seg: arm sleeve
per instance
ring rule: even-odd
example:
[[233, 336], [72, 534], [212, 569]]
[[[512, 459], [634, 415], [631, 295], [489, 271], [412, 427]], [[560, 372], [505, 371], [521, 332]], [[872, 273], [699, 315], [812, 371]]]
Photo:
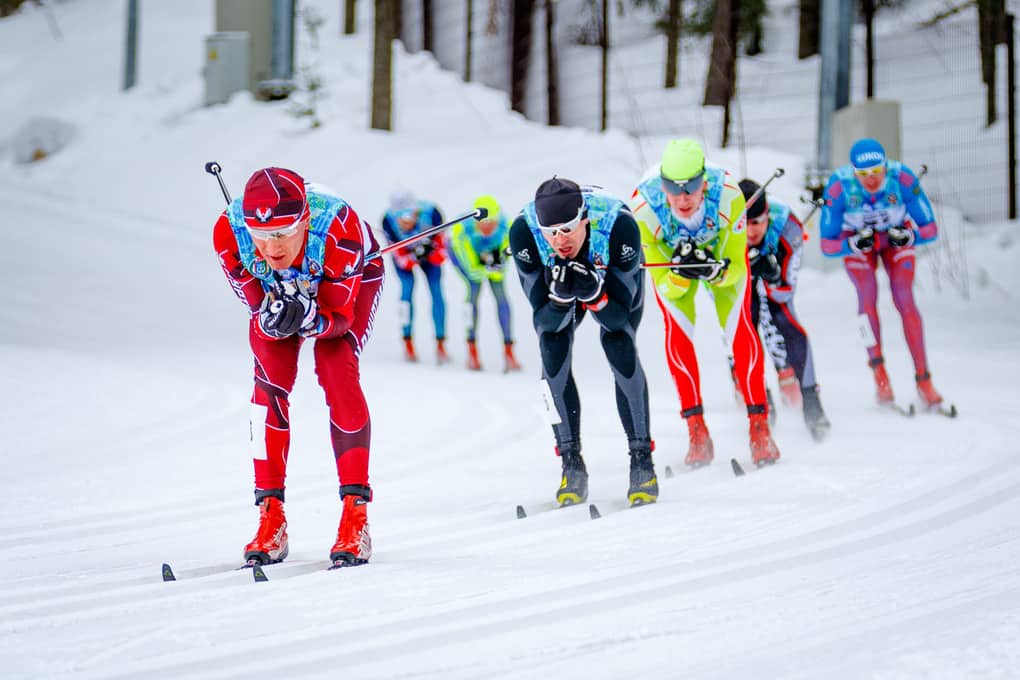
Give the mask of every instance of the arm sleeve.
[[475, 250], [470, 239], [462, 229], [451, 234], [450, 247], [456, 259], [461, 265], [470, 281], [479, 282], [485, 279], [487, 273], [479, 258], [478, 254]]
[[781, 272], [781, 281], [774, 285], [765, 283], [766, 290], [769, 298], [778, 303], [785, 303], [792, 299], [796, 286], [802, 257], [803, 245], [803, 227], [799, 220], [791, 213], [782, 231], [776, 255], [779, 261]]
[[[391, 251], [394, 262], [397, 268], [408, 271], [412, 269], [416, 263], [413, 253], [413, 247], [408, 246], [404, 246]], [[385, 236], [389, 244], [395, 243], [401, 240], [397, 228], [389, 214], [385, 214], [382, 220], [382, 228]]]
[[340, 336], [347, 332], [354, 320], [354, 309], [364, 270], [364, 247], [360, 220], [353, 210], [349, 209], [334, 219], [327, 234], [323, 266], [323, 276], [319, 283], [317, 301], [319, 314], [325, 322], [325, 327], [316, 337], [327, 338]]
[[933, 209], [930, 202], [922, 188], [919, 180], [909, 168], [902, 166], [899, 179], [901, 191], [908, 214], [914, 225], [915, 237], [915, 245], [920, 245], [934, 241], [937, 237], [938, 232]]
[[519, 276], [523, 290], [533, 310], [533, 324], [537, 332], [556, 332], [562, 330], [573, 321], [574, 305], [560, 305], [552, 302], [548, 296], [549, 291], [545, 279], [545, 270], [537, 245], [524, 217], [520, 216], [514, 222], [510, 230], [509, 238]]
[[265, 294], [261, 282], [244, 267], [241, 261], [236, 241], [228, 219], [225, 213], [220, 216], [214, 227], [213, 235], [214, 247], [216, 251], [223, 271], [231, 288], [242, 302], [248, 307], [250, 314], [254, 315], [260, 308]]
[[829, 257], [842, 257], [853, 254], [848, 241], [851, 231], [843, 228], [845, 208], [845, 201], [841, 183], [837, 175], [833, 174], [829, 179], [823, 194], [824, 203], [821, 209], [821, 218], [819, 227], [821, 247], [823, 255]]
[[609, 262], [605, 273], [604, 286], [605, 306], [598, 310], [601, 300], [587, 306], [607, 330], [620, 330], [630, 323], [631, 314], [642, 293], [641, 240], [640, 231], [634, 218], [628, 213], [621, 212], [614, 223], [609, 240]]
[[719, 220], [721, 224], [713, 251], [716, 260], [729, 259], [729, 265], [724, 276], [710, 285], [722, 288], [731, 287], [747, 279], [748, 275], [747, 240], [745, 208], [745, 200], [738, 186], [727, 184], [720, 199], [720, 209]]

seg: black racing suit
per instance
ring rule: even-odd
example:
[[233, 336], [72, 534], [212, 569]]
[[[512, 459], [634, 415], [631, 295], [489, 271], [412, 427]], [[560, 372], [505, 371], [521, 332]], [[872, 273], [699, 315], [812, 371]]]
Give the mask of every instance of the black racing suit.
[[[644, 296], [640, 232], [630, 213], [621, 212], [614, 222], [609, 239], [609, 259], [604, 281], [607, 302], [599, 311], [590, 310], [600, 329], [600, 340], [615, 379], [618, 412], [632, 450], [650, 450], [648, 387], [635, 345], [636, 333], [642, 316]], [[532, 232], [522, 214], [511, 226], [509, 240], [523, 289], [533, 309], [533, 325], [538, 335], [544, 379], [548, 385], [561, 422], [553, 427], [558, 449], [580, 451], [580, 404], [571, 364], [572, 347], [575, 329], [590, 309], [579, 301], [566, 305], [550, 301], [546, 270]], [[589, 264], [589, 234], [575, 259]]]

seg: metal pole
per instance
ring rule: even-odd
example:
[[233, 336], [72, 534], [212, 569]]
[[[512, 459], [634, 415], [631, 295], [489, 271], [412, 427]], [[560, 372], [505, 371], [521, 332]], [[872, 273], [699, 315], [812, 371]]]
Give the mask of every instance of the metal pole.
[[293, 75], [294, 13], [294, 0], [273, 0], [272, 13], [271, 78], [277, 81], [286, 81], [292, 79]]
[[138, 0], [128, 0], [128, 11], [125, 44], [125, 56], [123, 85], [122, 89], [126, 91], [132, 88], [136, 83], [137, 61], [138, 23]]
[[874, 10], [874, 0], [862, 0], [862, 12], [864, 16], [865, 28], [866, 88], [866, 98], [870, 100], [874, 97], [874, 38], [873, 34]]
[[473, 32], [474, 4], [473, 0], [466, 0], [466, 8], [467, 12], [466, 25], [465, 62], [464, 78], [465, 82], [471, 82], [472, 61], [473, 39]]
[[1004, 24], [1007, 47], [1007, 99], [1008, 121], [1007, 126], [1008, 148], [1008, 185], [1009, 189], [1008, 202], [1008, 219], [1017, 219], [1017, 152], [1016, 129], [1016, 91], [1015, 68], [1015, 17], [1011, 13], [1004, 16]]
[[832, 117], [836, 110], [849, 104], [849, 36], [852, 19], [853, 4], [847, 0], [822, 0], [820, 39], [821, 64], [820, 71], [818, 127], [816, 166], [821, 172], [830, 168], [832, 137]]

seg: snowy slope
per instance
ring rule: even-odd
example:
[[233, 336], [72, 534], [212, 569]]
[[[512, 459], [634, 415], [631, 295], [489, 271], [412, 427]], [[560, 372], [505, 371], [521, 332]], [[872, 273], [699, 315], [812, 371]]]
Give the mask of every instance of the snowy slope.
[[[514, 517], [514, 506], [549, 507], [558, 478], [551, 435], [538, 409], [536, 342], [518, 285], [511, 283], [523, 374], [502, 376], [492, 300], [483, 301], [483, 374], [463, 371], [461, 285], [449, 270], [445, 282], [455, 366], [433, 367], [423, 318], [416, 329], [426, 362], [410, 367], [399, 361], [396, 278], [391, 278], [362, 371], [373, 414], [372, 525], [376, 554], [368, 568], [323, 572], [340, 510], [324, 405], [307, 356], [292, 399], [293, 439], [288, 493], [291, 557], [258, 586], [248, 573], [230, 571], [256, 524], [246, 443], [250, 368], [243, 311], [223, 280], [209, 241], [222, 198], [201, 164], [215, 157], [236, 194], [252, 168], [279, 163], [338, 189], [370, 220], [376, 219], [397, 180], [436, 200], [450, 215], [468, 207], [475, 194], [491, 191], [514, 210], [553, 172], [627, 193], [643, 168], [633, 141], [622, 134], [543, 129], [507, 112], [500, 94], [460, 83], [423, 56], [397, 55], [397, 134], [367, 132], [368, 32], [324, 45], [330, 94], [323, 129], [310, 133], [279, 104], [258, 104], [241, 95], [225, 106], [201, 110], [200, 45], [212, 22], [208, 2], [144, 3], [140, 84], [130, 95], [118, 93], [121, 2], [77, 0], [53, 5], [66, 37], [57, 43], [35, 7], [0, 22], [4, 91], [0, 127], [8, 136], [34, 115], [57, 115], [78, 125], [76, 142], [62, 153], [28, 168], [0, 155], [6, 301], [0, 308], [4, 501], [0, 517], [0, 646], [4, 677], [277, 677], [612, 678], [638, 676], [709, 678], [1011, 678], [1020, 666], [1020, 462], [1017, 457], [1020, 318], [1015, 224], [980, 225], [968, 241], [972, 297], [965, 301], [921, 263], [917, 288], [936, 383], [962, 410], [957, 422], [928, 415], [909, 420], [877, 411], [856, 327], [854, 294], [843, 272], [805, 271], [797, 305], [810, 331], [834, 435], [823, 445], [812, 444], [798, 414], [781, 408], [775, 434], [784, 456], [778, 467], [735, 480], [724, 458], [747, 457], [746, 420], [734, 404], [718, 332], [707, 304], [698, 331], [707, 416], [721, 459], [705, 470], [663, 479], [663, 466], [681, 469], [687, 439], [662, 353], [661, 318], [650, 303], [638, 342], [650, 383], [662, 496], [655, 506], [626, 510], [627, 444], [616, 417], [611, 378], [590, 321], [580, 329], [575, 354], [592, 497], [606, 516], [593, 523], [582, 508]], [[882, 307], [890, 372], [901, 402], [913, 396], [910, 361], [886, 288]], [[777, 193], [795, 202], [803, 160], [762, 148], [749, 150], [749, 173], [787, 167]], [[162, 561], [172, 561], [180, 582], [159, 581]], [[336, 4], [322, 0], [328, 27], [337, 27]]]

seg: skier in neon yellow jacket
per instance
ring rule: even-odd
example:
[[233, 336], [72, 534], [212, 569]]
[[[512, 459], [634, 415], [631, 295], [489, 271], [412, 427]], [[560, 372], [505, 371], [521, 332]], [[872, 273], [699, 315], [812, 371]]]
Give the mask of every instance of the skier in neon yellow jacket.
[[673, 263], [678, 267], [649, 267], [656, 299], [664, 318], [666, 358], [681, 400], [681, 416], [687, 419], [690, 447], [685, 462], [693, 467], [708, 464], [714, 458], [714, 448], [704, 420], [699, 371], [693, 340], [695, 317], [695, 294], [703, 284], [712, 294], [719, 323], [725, 331], [749, 417], [751, 453], [755, 464], [770, 463], [779, 458], [779, 452], [770, 434], [764, 376], [764, 352], [749, 312], [751, 292], [746, 241], [745, 200], [736, 180], [724, 169], [706, 165], [701, 144], [690, 138], [669, 141], [660, 163], [648, 171], [632, 194], [630, 205], [640, 229], [646, 264]]
[[514, 355], [510, 307], [504, 285], [506, 262], [506, 253], [509, 246], [509, 226], [496, 199], [488, 195], [477, 197], [474, 208], [484, 208], [489, 215], [483, 220], [468, 219], [451, 227], [449, 253], [453, 264], [467, 286], [466, 301], [468, 359], [467, 365], [470, 370], [482, 370], [476, 343], [478, 315], [478, 300], [484, 284], [487, 280], [497, 304], [497, 315], [502, 331], [504, 346], [504, 372], [520, 370], [520, 366]]

